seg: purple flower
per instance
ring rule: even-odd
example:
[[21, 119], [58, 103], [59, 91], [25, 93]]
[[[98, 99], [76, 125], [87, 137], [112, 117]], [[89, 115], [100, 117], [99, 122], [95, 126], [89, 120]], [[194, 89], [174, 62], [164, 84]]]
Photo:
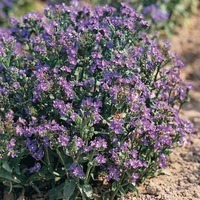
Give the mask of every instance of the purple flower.
[[96, 138], [94, 140], [90, 142], [90, 146], [94, 148], [105, 150], [107, 147], [107, 143], [105, 139], [100, 137]]
[[161, 153], [159, 157], [160, 161], [159, 159], [159, 166], [162, 168], [166, 166], [166, 155], [162, 153]]
[[125, 142], [121, 144], [120, 147], [123, 152], [128, 151], [128, 146], [129, 148], [130, 144], [129, 142]]
[[86, 146], [84, 147], [82, 152], [85, 153], [91, 152], [93, 148], [92, 146]]
[[108, 168], [108, 173], [107, 177], [106, 177], [108, 181], [113, 180], [114, 180], [118, 181], [119, 179], [120, 174], [120, 170], [117, 168], [110, 166]]
[[74, 96], [74, 92], [72, 88], [72, 83], [67, 81], [60, 77], [58, 83], [61, 87], [61, 89], [62, 87], [64, 91], [66, 96], [70, 99], [72, 99]]
[[85, 173], [84, 173], [82, 168], [81, 167], [74, 164], [73, 163], [70, 167], [70, 175], [73, 176], [80, 178], [83, 178], [85, 175]]
[[76, 146], [77, 147], [81, 148], [82, 147], [83, 147], [85, 143], [80, 137], [74, 136], [74, 138], [73, 139]]
[[111, 49], [112, 47], [113, 49], [114, 45], [113, 41], [108, 41], [106, 44], [107, 48]]
[[43, 139], [43, 142], [45, 147], [49, 147], [50, 145], [50, 139], [49, 138], [45, 136]]
[[61, 100], [57, 99], [53, 101], [53, 107], [59, 110], [59, 112], [61, 116], [65, 116], [67, 111], [67, 107], [63, 100]]
[[81, 105], [81, 107], [84, 112], [84, 117], [90, 117], [92, 120], [94, 124], [100, 123], [99, 122], [101, 118], [100, 115], [100, 107], [102, 106], [102, 102], [98, 99], [97, 100], [93, 102], [92, 98], [88, 98], [84, 100], [83, 101]]
[[125, 167], [135, 169], [142, 167], [143, 167], [143, 165], [142, 161], [135, 159], [129, 159], [131, 160], [127, 160], [124, 164]]
[[38, 147], [38, 149], [34, 152], [32, 152], [32, 157], [36, 159], [37, 160], [42, 160], [43, 156], [44, 158], [44, 153], [42, 147]]
[[133, 158], [136, 159], [138, 155], [138, 151], [136, 150], [132, 150], [128, 152], [130, 153], [128, 154], [132, 155]]
[[18, 122], [22, 124], [22, 125], [26, 125], [26, 120], [20, 117], [19, 116]]
[[0, 45], [0, 56], [3, 57], [5, 53], [5, 51], [4, 47]]
[[73, 121], [75, 121], [76, 117], [77, 119], [78, 114], [74, 112], [73, 111], [70, 115], [70, 119]]
[[61, 69], [61, 71], [70, 73], [72, 71], [69, 67], [65, 66], [62, 66]]
[[60, 146], [66, 147], [68, 145], [70, 138], [70, 136], [66, 135], [60, 135], [58, 138], [58, 142], [62, 145]]
[[40, 163], [36, 163], [34, 166], [29, 169], [29, 172], [32, 173], [39, 171], [41, 168], [41, 164]]
[[36, 152], [37, 148], [37, 145], [36, 140], [30, 140], [28, 137], [27, 139], [27, 146], [31, 153], [32, 153]]
[[137, 183], [136, 182], [139, 178], [139, 177], [138, 173], [133, 173], [131, 179], [131, 183], [133, 184]]
[[120, 158], [118, 154], [119, 152], [119, 148], [114, 148], [110, 150], [109, 153], [110, 154], [112, 159], [113, 159], [116, 164], [118, 164], [120, 162]]
[[22, 136], [24, 133], [25, 132], [23, 128], [21, 127], [23, 126], [17, 125], [16, 128], [16, 133], [20, 136]]
[[168, 19], [169, 17], [169, 13], [161, 11], [159, 6], [154, 4], [151, 4], [151, 5], [144, 7], [142, 12], [144, 13], [142, 14], [148, 15], [146, 14], [150, 14], [153, 20], [157, 22], [164, 21]]
[[11, 109], [10, 111], [6, 113], [6, 117], [7, 119], [12, 121], [14, 119], [13, 112]]
[[106, 159], [103, 155], [99, 154], [97, 154], [95, 158], [96, 162], [99, 164], [105, 164], [106, 163]]
[[178, 88], [179, 96], [180, 96], [180, 100], [184, 100], [186, 97], [186, 88], [185, 87], [183, 88], [184, 87], [180, 88], [182, 87]]
[[114, 119], [110, 121], [110, 129], [114, 131], [115, 134], [121, 134], [123, 132], [123, 128], [124, 120], [122, 119]]
[[15, 147], [16, 143], [16, 140], [13, 138], [12, 138], [6, 148], [8, 149], [6, 150], [11, 150]]

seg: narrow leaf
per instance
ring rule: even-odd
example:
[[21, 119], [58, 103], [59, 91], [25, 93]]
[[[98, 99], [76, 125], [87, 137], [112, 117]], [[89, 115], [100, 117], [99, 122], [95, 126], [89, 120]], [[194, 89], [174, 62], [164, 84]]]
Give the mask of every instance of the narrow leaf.
[[8, 160], [4, 160], [2, 164], [2, 168], [3, 168], [7, 171], [11, 173], [12, 173], [11, 167], [10, 169], [8, 162], [6, 161]]
[[65, 184], [63, 192], [63, 199], [65, 200], [69, 200], [70, 198], [73, 194], [75, 190], [76, 186], [76, 185], [75, 181], [71, 179], [67, 179], [65, 182]]
[[83, 186], [83, 190], [87, 197], [91, 199], [93, 198], [93, 193], [92, 186], [88, 184], [84, 185]]

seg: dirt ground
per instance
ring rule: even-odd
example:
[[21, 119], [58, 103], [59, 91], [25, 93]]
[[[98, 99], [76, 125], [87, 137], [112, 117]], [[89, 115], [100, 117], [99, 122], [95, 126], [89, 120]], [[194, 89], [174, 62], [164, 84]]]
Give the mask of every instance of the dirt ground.
[[163, 170], [164, 174], [158, 176], [146, 181], [143, 185], [139, 187], [140, 197], [138, 198], [134, 197], [130, 195], [124, 199], [135, 200], [200, 200], [200, 9], [199, 12], [192, 17], [185, 25], [184, 27], [177, 30], [177, 34], [172, 40], [172, 46], [175, 52], [180, 55], [182, 59], [185, 64], [185, 68], [182, 72], [182, 77], [187, 81], [193, 84], [193, 88], [190, 93], [190, 103], [184, 106], [181, 114], [185, 119], [189, 120], [193, 123], [196, 132], [191, 138], [191, 143], [186, 144], [182, 147], [175, 149], [168, 159], [168, 163], [167, 167]]

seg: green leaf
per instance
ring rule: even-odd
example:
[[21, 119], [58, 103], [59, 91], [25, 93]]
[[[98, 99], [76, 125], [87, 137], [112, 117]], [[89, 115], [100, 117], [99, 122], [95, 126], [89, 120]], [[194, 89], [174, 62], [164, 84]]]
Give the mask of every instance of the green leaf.
[[66, 121], [67, 119], [68, 118], [63, 116], [59, 119]]
[[139, 196], [139, 192], [136, 186], [131, 184], [129, 184], [128, 187], [130, 191], [135, 193], [138, 198]]
[[78, 185], [80, 186], [78, 186], [82, 197], [82, 200], [86, 200], [83, 190], [82, 186]]
[[14, 164], [14, 168], [13, 169], [16, 174], [21, 175], [20, 166], [18, 162], [15, 162]]
[[82, 185], [84, 186], [82, 187], [84, 192], [88, 198], [93, 199], [93, 193], [92, 186], [88, 184], [84, 184], [86, 185]]
[[125, 195], [126, 193], [126, 192], [123, 187], [120, 187], [119, 190], [121, 194], [121, 195]]
[[65, 182], [63, 193], [63, 199], [65, 200], [69, 200], [70, 198], [73, 194], [75, 190], [76, 186], [76, 182], [72, 179], [67, 179]]
[[63, 183], [61, 184], [49, 191], [49, 200], [55, 200], [61, 198], [62, 198], [63, 195], [62, 195], [61, 191], [64, 189], [65, 183]]
[[[105, 195], [103, 196], [103, 200], [110, 200], [110, 197]], [[107, 195], [108, 195], [108, 194], [107, 193]]]
[[2, 164], [2, 168], [11, 173], [12, 173], [12, 170], [9, 165], [7, 161], [8, 160], [4, 160]]
[[118, 183], [117, 185], [117, 181], [114, 181], [112, 184], [112, 191], [115, 191], [117, 187]]
[[0, 174], [0, 178], [2, 178], [16, 183], [20, 183], [20, 179], [19, 181], [16, 177], [14, 178], [13, 178], [11, 173], [4, 169], [2, 169]]
[[55, 98], [51, 93], [49, 97], [51, 98], [49, 99], [55, 99]]
[[14, 188], [24, 189], [25, 188], [21, 185], [17, 184], [12, 186]]
[[55, 171], [53, 171], [53, 174], [56, 176], [60, 176], [60, 174]]
[[15, 113], [15, 116], [22, 117], [24, 117], [19, 113]]

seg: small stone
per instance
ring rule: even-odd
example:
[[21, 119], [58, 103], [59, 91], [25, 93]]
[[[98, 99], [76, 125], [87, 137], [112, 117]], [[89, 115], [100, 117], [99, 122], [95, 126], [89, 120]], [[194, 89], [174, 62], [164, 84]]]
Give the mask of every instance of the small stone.
[[170, 154], [168, 158], [169, 162], [173, 163], [176, 162], [176, 156], [175, 156], [172, 154]]
[[24, 196], [20, 196], [17, 200], [25, 200], [25, 197]]
[[38, 193], [37, 196], [39, 198], [43, 197], [44, 196], [43, 193]]
[[180, 156], [183, 158], [187, 157], [186, 156], [186, 154], [184, 153], [180, 153]]
[[194, 148], [193, 151], [194, 157], [195, 155], [198, 156], [199, 155], [200, 149], [200, 148]]
[[14, 194], [11, 192], [12, 193], [4, 192], [4, 199], [2, 200], [14, 200]]
[[186, 197], [186, 193], [187, 192], [183, 191], [181, 193], [183, 197]]
[[200, 198], [200, 194], [198, 193], [196, 192], [198, 191], [194, 191], [193, 197], [194, 195], [194, 197], [199, 199]]
[[36, 199], [37, 198], [37, 194], [35, 194], [31, 196], [33, 197], [31, 198]]
[[158, 196], [160, 191], [159, 189], [153, 186], [149, 186], [146, 188], [146, 192], [151, 195]]
[[195, 117], [191, 120], [195, 123], [200, 123], [200, 117]]
[[193, 183], [197, 182], [196, 181], [196, 177], [192, 175], [191, 175], [187, 177], [188, 182]]
[[182, 180], [178, 180], [178, 186], [182, 187], [183, 186], [185, 185], [184, 181]]

